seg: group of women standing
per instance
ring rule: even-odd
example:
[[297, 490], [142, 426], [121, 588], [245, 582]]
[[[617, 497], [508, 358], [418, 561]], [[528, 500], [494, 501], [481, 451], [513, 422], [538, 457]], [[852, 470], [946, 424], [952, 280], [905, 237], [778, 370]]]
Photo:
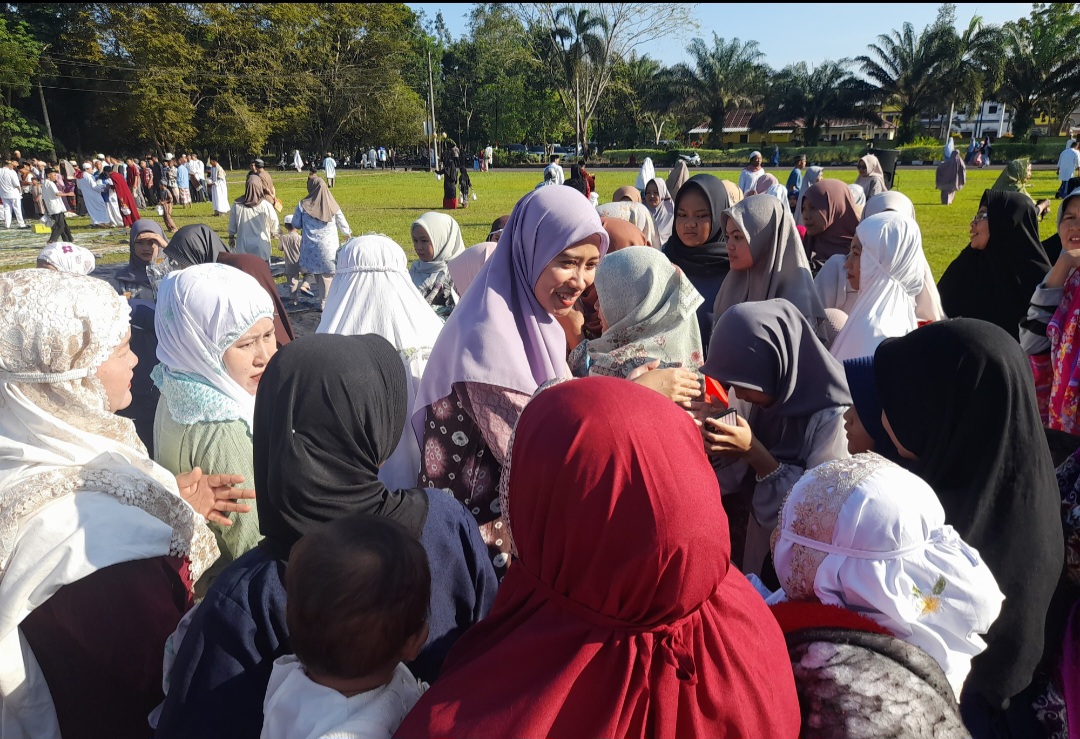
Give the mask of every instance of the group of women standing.
[[[406, 660], [410, 673], [432, 685], [389, 733], [396, 737], [1061, 736], [1080, 718], [1078, 567], [1077, 456], [1056, 473], [1043, 427], [1071, 434], [1076, 416], [1074, 328], [1080, 191], [1063, 201], [1058, 224], [1063, 253], [1052, 268], [1038, 237], [1036, 207], [1023, 193], [987, 191], [971, 228], [971, 243], [935, 286], [911, 201], [893, 190], [870, 194], [860, 208], [847, 185], [807, 170], [797, 223], [786, 196], [759, 174], [750, 193], [707, 173], [689, 177], [683, 166], [665, 180], [650, 175], [598, 209], [574, 187], [548, 186], [526, 193], [483, 243], [466, 249], [457, 223], [447, 214], [425, 213], [411, 227], [416, 263], [386, 235], [367, 234], [336, 248], [345, 217], [318, 177], [292, 219], [315, 245], [311, 273], [327, 275], [319, 333], [295, 340], [263, 258], [233, 254], [207, 226], [185, 226], [170, 240], [151, 225], [133, 229], [128, 279], [140, 318], [102, 282], [42, 269], [0, 275], [0, 321], [19, 328], [0, 347], [0, 513], [0, 631], [4, 736], [259, 737], [274, 662], [293, 652], [286, 576], [300, 544], [331, 522], [360, 513], [391, 519], [423, 546], [432, 578], [426, 630]], [[173, 271], [155, 274], [163, 251]]]

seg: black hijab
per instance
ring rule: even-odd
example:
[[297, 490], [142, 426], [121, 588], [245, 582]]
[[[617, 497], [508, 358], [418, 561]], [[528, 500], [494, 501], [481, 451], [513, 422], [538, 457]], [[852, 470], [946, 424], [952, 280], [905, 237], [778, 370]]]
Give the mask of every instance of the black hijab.
[[710, 174], [699, 174], [686, 181], [680, 189], [675, 201], [675, 211], [678, 212], [680, 202], [686, 193], [696, 190], [704, 194], [709, 204], [712, 215], [711, 231], [706, 243], [696, 247], [685, 247], [674, 228], [670, 238], [663, 248], [670, 261], [681, 269], [689, 276], [694, 276], [720, 273], [726, 275], [730, 268], [726, 244], [726, 238], [721, 226], [721, 213], [731, 206], [729, 196], [720, 179]]
[[129, 262], [127, 267], [117, 275], [117, 279], [125, 282], [134, 283], [149, 287], [151, 283], [146, 271], [151, 262], [140, 259], [136, 254], [135, 247], [138, 237], [143, 233], [149, 232], [154, 233], [167, 241], [166, 237], [162, 228], [157, 222], [147, 218], [141, 218], [132, 224], [129, 235]]
[[909, 466], [935, 490], [949, 522], [966, 542], [979, 551], [1006, 597], [1000, 615], [986, 636], [987, 650], [973, 661], [966, 687], [982, 694], [995, 708], [1027, 687], [1043, 652], [1045, 623], [1049, 605], [1064, 564], [1064, 554], [1059, 492], [1053, 465], [1041, 425], [1030, 366], [1017, 342], [1001, 329], [984, 321], [961, 318], [932, 323], [900, 338], [885, 339], [874, 354], [874, 371], [883, 410], [899, 443], [919, 458]]
[[253, 424], [253, 457], [260, 524], [265, 544], [278, 559], [286, 559], [293, 544], [317, 524], [357, 513], [381, 515], [398, 521], [419, 538], [428, 514], [427, 494], [419, 490], [389, 491], [378, 478], [379, 466], [389, 458], [401, 437], [408, 411], [406, 371], [400, 355], [389, 342], [377, 335], [346, 336], [331, 334], [315, 334], [300, 338], [280, 350], [268, 364], [257, 391]]
[[176, 231], [165, 250], [166, 255], [177, 264], [178, 268], [186, 268], [193, 265], [216, 262], [219, 255], [228, 252], [228, 248], [217, 234], [208, 226], [204, 224], [191, 224], [182, 227]]
[[1019, 323], [1025, 316], [1035, 287], [1042, 282], [1051, 265], [1040, 242], [1037, 210], [1030, 197], [1023, 193], [986, 190], [980, 203], [987, 208], [990, 237], [984, 250], [964, 249], [948, 267], [938, 283], [943, 309], [947, 316], [977, 318], [994, 323], [1015, 338], [1019, 336]]

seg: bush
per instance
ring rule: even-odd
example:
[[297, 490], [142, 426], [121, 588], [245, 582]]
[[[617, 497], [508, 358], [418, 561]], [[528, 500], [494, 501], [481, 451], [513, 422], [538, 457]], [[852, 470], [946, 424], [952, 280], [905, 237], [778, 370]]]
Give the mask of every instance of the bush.
[[[743, 166], [748, 162], [750, 153], [758, 149], [744, 144], [741, 148], [721, 149], [705, 149], [683, 148], [666, 151], [650, 149], [608, 149], [603, 154], [612, 164], [626, 166], [631, 155], [636, 156], [636, 161], [640, 164], [646, 156], [651, 157], [656, 167], [673, 167], [679, 154], [688, 154], [697, 153], [700, 157], [703, 165], [722, 166]], [[833, 165], [850, 165], [867, 152], [866, 142], [861, 141], [850, 143], [812, 147], [797, 147], [793, 146], [781, 147], [781, 166], [792, 166], [799, 155], [806, 154], [810, 166]], [[766, 159], [765, 166], [769, 166], [771, 152], [762, 152]]]
[[934, 143], [933, 145], [907, 145], [896, 148], [900, 153], [900, 163], [905, 164], [910, 164], [914, 161], [921, 161], [927, 164], [936, 161], [942, 160], [944, 156], [944, 150], [943, 145]]
[[1026, 157], [1030, 159], [1032, 163], [1056, 163], [1063, 147], [1063, 143], [1055, 142], [1043, 143], [1041, 140], [1039, 144], [1021, 143], [991, 143], [991, 162], [1003, 162], [1014, 159]]

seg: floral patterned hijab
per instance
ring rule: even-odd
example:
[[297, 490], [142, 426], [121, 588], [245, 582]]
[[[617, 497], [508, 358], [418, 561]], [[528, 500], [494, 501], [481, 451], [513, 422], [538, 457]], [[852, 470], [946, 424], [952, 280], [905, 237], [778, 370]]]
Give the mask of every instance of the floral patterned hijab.
[[608, 328], [600, 338], [582, 343], [572, 352], [569, 363], [576, 377], [590, 374], [626, 377], [632, 369], [659, 358], [662, 367], [684, 367], [696, 371], [704, 360], [699, 329], [695, 316], [697, 308], [704, 301], [686, 277], [658, 250], [643, 246], [632, 246], [607, 255], [597, 269], [595, 284], [600, 303]]

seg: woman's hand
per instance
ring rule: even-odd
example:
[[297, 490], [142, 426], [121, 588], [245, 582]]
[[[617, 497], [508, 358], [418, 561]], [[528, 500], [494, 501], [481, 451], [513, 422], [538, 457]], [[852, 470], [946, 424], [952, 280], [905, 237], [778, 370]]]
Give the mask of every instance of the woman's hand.
[[701, 429], [707, 453], [712, 454], [733, 453], [744, 457], [753, 447], [754, 437], [747, 420], [735, 414], [735, 425], [723, 425], [711, 417], [705, 419]]
[[250, 512], [251, 506], [237, 502], [242, 499], [252, 499], [256, 497], [254, 490], [232, 487], [244, 481], [243, 476], [226, 474], [204, 475], [198, 466], [189, 472], [176, 476], [177, 485], [181, 495], [196, 511], [210, 522], [231, 526], [232, 522], [224, 513], [234, 512], [241, 513]]
[[1076, 250], [1068, 250], [1063, 249], [1055, 263], [1045, 278], [1044, 283], [1047, 288], [1059, 288], [1064, 286], [1072, 272], [1080, 265], [1080, 249]]
[[653, 360], [647, 364], [636, 368], [628, 375], [627, 379], [655, 391], [677, 403], [684, 404], [696, 399], [701, 395], [701, 384], [696, 373], [682, 368], [676, 368], [658, 369], [660, 360]]

